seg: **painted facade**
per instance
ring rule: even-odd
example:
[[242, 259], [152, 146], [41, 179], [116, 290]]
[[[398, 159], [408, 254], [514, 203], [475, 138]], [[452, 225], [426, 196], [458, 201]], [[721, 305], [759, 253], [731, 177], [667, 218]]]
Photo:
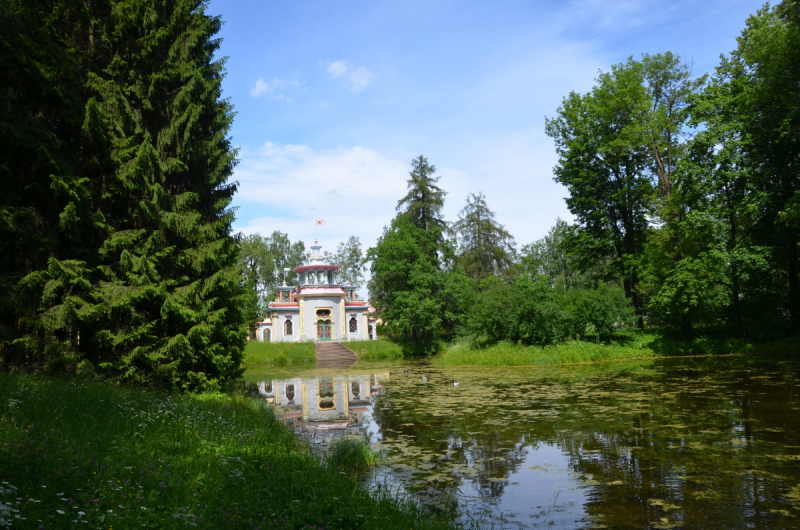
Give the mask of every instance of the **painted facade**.
[[369, 303], [358, 299], [355, 287], [341, 284], [338, 277], [339, 266], [325, 264], [320, 252], [321, 246], [315, 243], [309, 264], [299, 267], [294, 270], [299, 279], [297, 287], [284, 285], [278, 288], [278, 300], [269, 303], [266, 321], [257, 324], [257, 340], [272, 342], [338, 341], [375, 340], [375, 320], [370, 318], [371, 309]]

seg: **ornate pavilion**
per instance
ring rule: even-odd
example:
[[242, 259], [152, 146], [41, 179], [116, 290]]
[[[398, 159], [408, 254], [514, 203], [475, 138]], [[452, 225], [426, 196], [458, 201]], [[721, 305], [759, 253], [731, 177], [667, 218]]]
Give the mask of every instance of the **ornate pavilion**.
[[354, 286], [340, 284], [337, 272], [340, 266], [325, 264], [320, 252], [321, 246], [315, 241], [309, 263], [293, 270], [299, 277], [298, 286], [278, 286], [278, 299], [269, 304], [265, 321], [258, 323], [257, 336], [258, 341], [277, 342], [325, 341], [351, 341], [372, 340], [376, 339], [374, 328], [375, 320], [368, 316], [373, 311], [367, 301], [359, 300]]

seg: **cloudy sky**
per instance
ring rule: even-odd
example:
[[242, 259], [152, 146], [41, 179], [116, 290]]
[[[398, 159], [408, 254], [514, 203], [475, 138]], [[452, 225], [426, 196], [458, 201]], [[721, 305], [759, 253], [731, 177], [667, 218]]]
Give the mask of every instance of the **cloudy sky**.
[[239, 184], [236, 231], [267, 234], [278, 229], [311, 245], [317, 217], [327, 220], [318, 235], [328, 251], [352, 234], [370, 247], [395, 214], [396, 203], [405, 193], [410, 160], [421, 154], [437, 167], [441, 187], [447, 191], [446, 219], [455, 221], [468, 193], [483, 191], [491, 208], [521, 246], [543, 236], [558, 216], [572, 220], [564, 204], [565, 189], [551, 180], [556, 159], [552, 142], [544, 133], [545, 116], [554, 116], [562, 98], [571, 91], [588, 92], [598, 72], [635, 55], [671, 50], [693, 60], [696, 74], [712, 71], [722, 53], [731, 52], [748, 16], [762, 6], [760, 1], [733, 0], [617, 1], [589, 0], [561, 1], [336, 1], [211, 0], [208, 10], [224, 17], [222, 55], [229, 56], [224, 89], [238, 111], [231, 134], [240, 151], [235, 177]]

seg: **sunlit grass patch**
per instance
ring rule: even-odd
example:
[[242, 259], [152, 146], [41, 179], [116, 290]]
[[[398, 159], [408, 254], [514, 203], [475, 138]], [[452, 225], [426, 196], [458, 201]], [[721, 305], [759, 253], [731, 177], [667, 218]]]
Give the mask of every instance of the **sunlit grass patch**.
[[559, 344], [547, 346], [526, 346], [504, 341], [487, 347], [479, 347], [467, 340], [453, 343], [433, 360], [437, 364], [455, 366], [508, 366], [580, 363], [661, 357], [738, 354], [761, 355], [795, 355], [800, 352], [800, 339], [795, 337], [763, 343], [756, 343], [713, 331], [699, 331], [690, 337], [654, 330], [624, 329], [614, 335], [611, 341], [601, 342], [592, 337], [581, 340], [569, 340]]
[[245, 348], [244, 355], [243, 364], [289, 364], [311, 362], [315, 362], [315, 342], [281, 343], [271, 343], [254, 341], [250, 341]]
[[389, 339], [383, 338], [377, 340], [371, 341], [359, 341], [349, 342], [344, 344], [349, 348], [355, 352], [362, 359], [395, 358], [403, 358], [403, 349], [401, 345]]
[[543, 365], [571, 363], [580, 363], [624, 359], [653, 357], [657, 354], [651, 349], [639, 343], [630, 344], [608, 343], [598, 343], [573, 340], [561, 344], [550, 346], [527, 346], [504, 342], [483, 348], [472, 347], [469, 342], [464, 341], [453, 344], [433, 360], [436, 364], [456, 366], [463, 365], [492, 366]]
[[353, 478], [320, 464], [300, 447], [291, 433], [276, 421], [264, 402], [238, 394], [175, 395], [77, 379], [56, 379], [0, 373], [0, 500], [16, 525], [26, 528], [211, 528], [455, 528], [451, 519], [443, 520], [389, 497], [373, 498]]

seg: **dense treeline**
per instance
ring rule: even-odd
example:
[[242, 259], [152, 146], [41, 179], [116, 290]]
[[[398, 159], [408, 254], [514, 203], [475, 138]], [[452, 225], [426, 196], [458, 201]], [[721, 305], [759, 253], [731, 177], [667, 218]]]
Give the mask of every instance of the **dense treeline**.
[[441, 330], [467, 335], [479, 343], [506, 340], [528, 344], [546, 344], [589, 333], [607, 339], [622, 324], [648, 325], [689, 334], [701, 327], [759, 338], [800, 331], [800, 1], [787, 0], [772, 8], [767, 6], [748, 19], [735, 51], [724, 57], [713, 75], [693, 75], [690, 61], [670, 52], [633, 58], [600, 74], [588, 94], [569, 93], [545, 127], [560, 156], [553, 177], [568, 190], [567, 205], [575, 220], [574, 226], [559, 220], [546, 237], [515, 252], [513, 237], [495, 219], [482, 194], [470, 195], [457, 221], [449, 225], [441, 215], [445, 192], [436, 186], [433, 167], [422, 157], [413, 161], [408, 195], [398, 203], [399, 214], [369, 254], [372, 264], [371, 294], [391, 330], [430, 352]]
[[233, 216], [228, 207], [237, 186], [229, 181], [236, 155], [227, 136], [233, 113], [220, 91], [225, 61], [214, 59], [221, 20], [206, 14], [200, 0], [4, 0], [0, 12], [0, 161], [0, 346], [3, 364], [40, 364], [55, 369], [105, 370], [130, 380], [187, 389], [207, 389], [238, 376], [243, 342], [243, 295], [237, 265], [237, 243], [229, 234]]

